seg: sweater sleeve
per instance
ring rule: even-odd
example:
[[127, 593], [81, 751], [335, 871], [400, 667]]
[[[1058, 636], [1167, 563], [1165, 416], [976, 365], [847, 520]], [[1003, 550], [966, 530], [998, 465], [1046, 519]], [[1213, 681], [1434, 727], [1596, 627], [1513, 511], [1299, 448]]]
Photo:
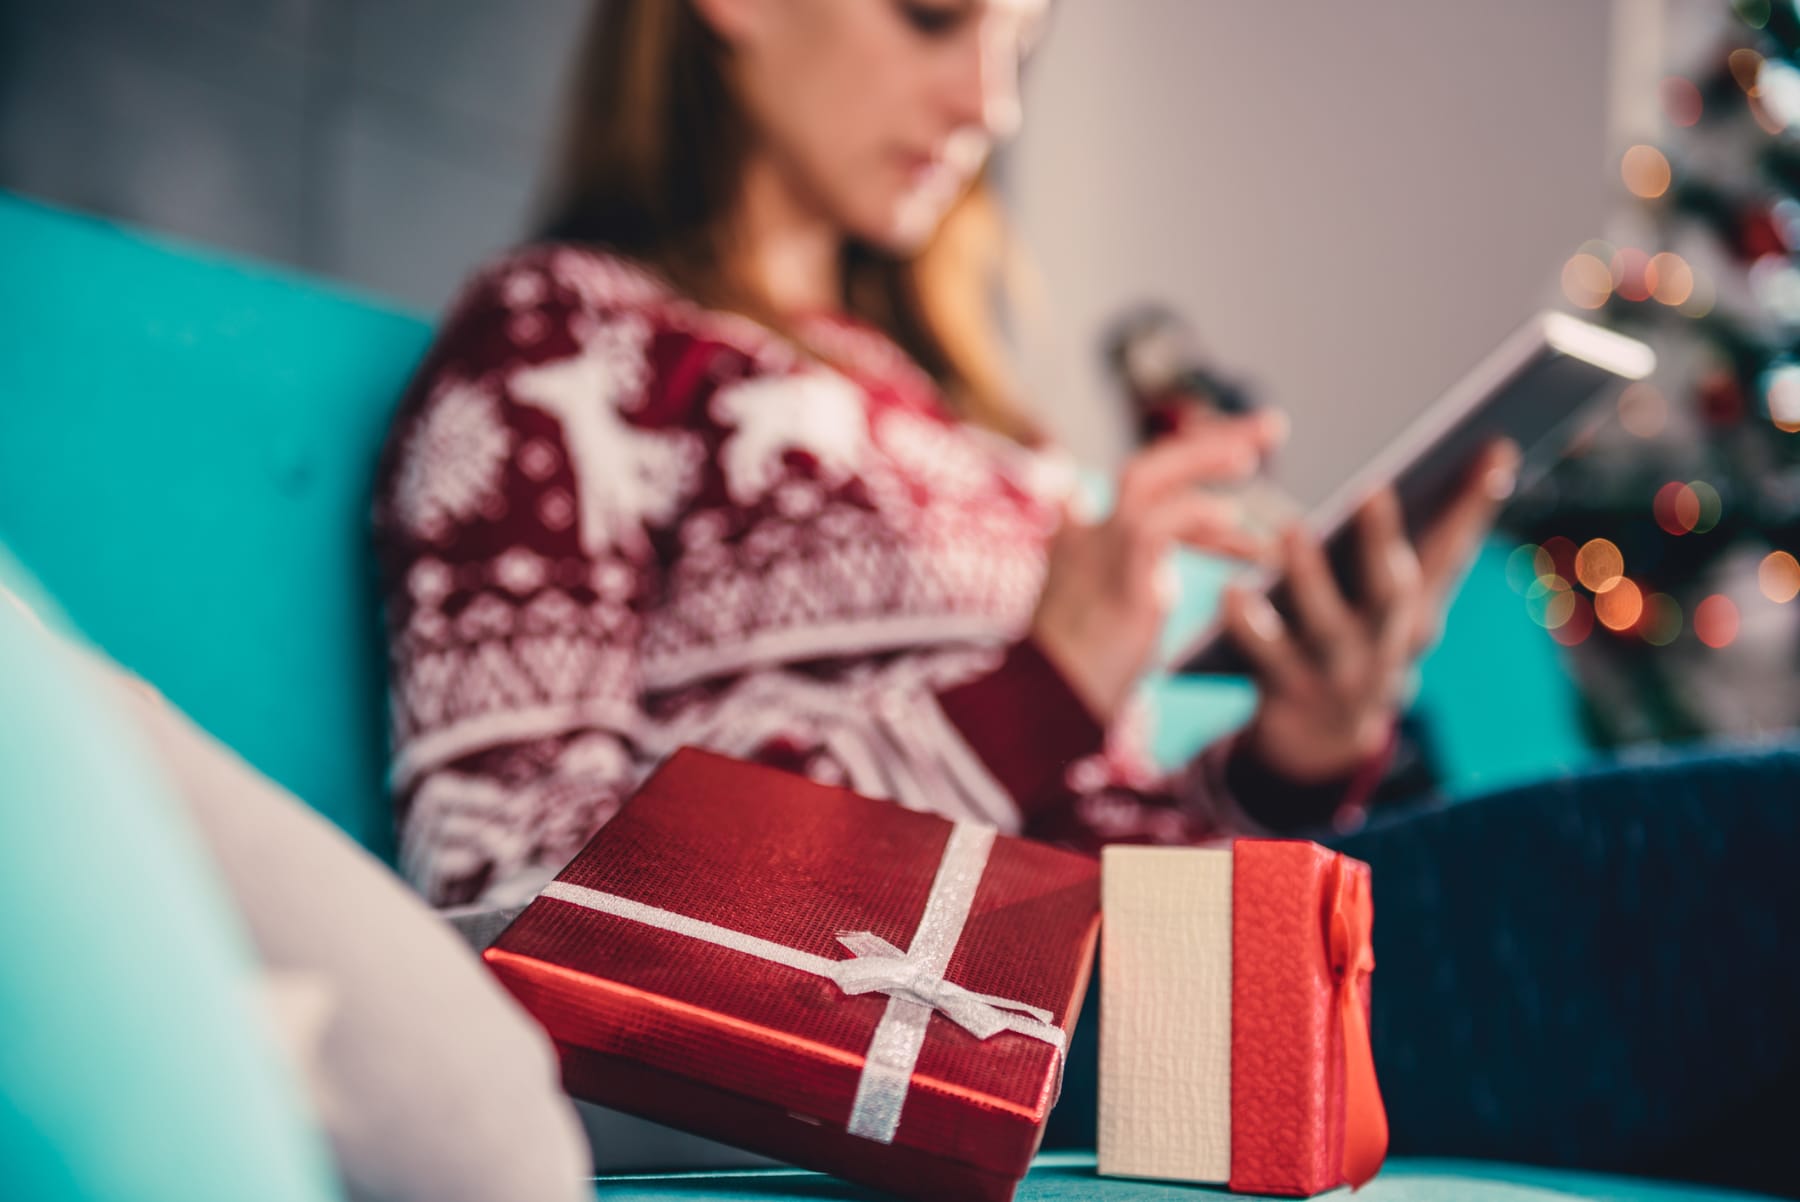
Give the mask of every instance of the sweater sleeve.
[[682, 431], [660, 429], [640, 412], [652, 332], [629, 314], [597, 312], [540, 271], [516, 270], [477, 279], [450, 316], [402, 404], [379, 469], [373, 521], [388, 634], [394, 789], [401, 870], [433, 904], [504, 904], [527, 897], [562, 866], [613, 812], [643, 772], [638, 634], [659, 574], [646, 527], [652, 518], [679, 505], [698, 451]]

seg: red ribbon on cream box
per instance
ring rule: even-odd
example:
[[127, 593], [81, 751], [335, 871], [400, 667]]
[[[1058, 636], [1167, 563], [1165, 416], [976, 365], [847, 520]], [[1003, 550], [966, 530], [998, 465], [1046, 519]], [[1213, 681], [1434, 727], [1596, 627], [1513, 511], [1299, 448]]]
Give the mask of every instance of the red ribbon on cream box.
[[1059, 1086], [1067, 1039], [1086, 989], [1099, 922], [1098, 866], [1090, 859], [708, 753], [684, 749], [669, 759], [484, 955], [494, 973], [553, 1036], [572, 1095], [919, 1200], [1006, 1202], [1028, 1167]]
[[1098, 1165], [1101, 1173], [1222, 1184], [1240, 1192], [1308, 1196], [1346, 1183], [1360, 1187], [1376, 1174], [1386, 1154], [1388, 1128], [1374, 1067], [1368, 1028], [1372, 914], [1368, 865], [1305, 841], [1240, 839], [1227, 848], [1108, 847], [1101, 857], [1106, 934], [1102, 944]]

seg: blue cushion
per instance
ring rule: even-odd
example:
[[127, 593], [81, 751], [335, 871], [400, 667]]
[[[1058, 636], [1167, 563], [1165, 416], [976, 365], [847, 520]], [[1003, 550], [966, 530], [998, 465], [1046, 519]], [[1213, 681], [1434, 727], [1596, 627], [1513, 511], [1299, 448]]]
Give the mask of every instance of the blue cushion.
[[[206, 857], [133, 730], [109, 711], [66, 655], [14, 605], [0, 603], [0, 763], [6, 771], [0, 817], [0, 939], [7, 961], [0, 983], [0, 1129], [1, 1195], [47, 1202], [94, 1202], [128, 1198], [143, 1202], [321, 1202], [338, 1197], [323, 1143], [304, 1116], [296, 1086], [276, 1054], [256, 1004], [248, 942]], [[33, 591], [0, 545], [0, 581], [20, 593]]]
[[0, 535], [95, 641], [263, 770], [378, 852], [392, 848], [383, 789], [382, 652], [365, 518], [374, 461], [397, 396], [430, 336], [427, 322], [289, 276], [250, 268], [0, 193], [0, 243], [8, 250], [0, 297]]

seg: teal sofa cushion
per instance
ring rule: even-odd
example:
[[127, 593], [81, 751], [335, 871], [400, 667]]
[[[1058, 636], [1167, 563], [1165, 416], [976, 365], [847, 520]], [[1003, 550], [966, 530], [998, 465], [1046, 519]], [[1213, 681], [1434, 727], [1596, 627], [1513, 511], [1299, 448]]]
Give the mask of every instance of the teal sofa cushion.
[[[132, 728], [103, 705], [72, 657], [21, 609], [0, 596], [0, 799], [0, 943], [7, 951], [0, 989], [0, 1195], [38, 1202], [243, 1202], [324, 1202], [339, 1197], [323, 1143], [302, 1110], [298, 1089], [276, 1051], [259, 1008], [249, 947], [203, 850]], [[0, 543], [0, 584], [22, 596], [37, 592]]]
[[351, 296], [0, 194], [0, 242], [7, 250], [0, 299], [0, 534], [90, 637], [260, 768], [378, 852], [391, 850], [391, 823], [383, 795], [382, 655], [365, 517], [374, 461], [393, 405], [430, 336], [426, 321]]

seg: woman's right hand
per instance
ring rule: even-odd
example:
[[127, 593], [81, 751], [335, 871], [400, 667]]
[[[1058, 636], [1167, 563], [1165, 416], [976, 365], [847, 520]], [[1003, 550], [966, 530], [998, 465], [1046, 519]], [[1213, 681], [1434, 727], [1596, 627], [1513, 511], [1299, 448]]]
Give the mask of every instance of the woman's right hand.
[[1244, 530], [1238, 505], [1230, 498], [1196, 486], [1240, 481], [1255, 472], [1263, 457], [1285, 437], [1288, 423], [1281, 413], [1266, 410], [1240, 417], [1208, 418], [1135, 454], [1120, 472], [1113, 511], [1103, 522], [1087, 523], [1068, 511], [1049, 549], [1048, 571], [1031, 629], [1032, 637], [1102, 724], [1110, 724], [1122, 708], [1148, 664], [1174, 598], [1166, 575], [1167, 554], [1175, 543], [1240, 559], [1259, 559], [1269, 552], [1268, 540]]

